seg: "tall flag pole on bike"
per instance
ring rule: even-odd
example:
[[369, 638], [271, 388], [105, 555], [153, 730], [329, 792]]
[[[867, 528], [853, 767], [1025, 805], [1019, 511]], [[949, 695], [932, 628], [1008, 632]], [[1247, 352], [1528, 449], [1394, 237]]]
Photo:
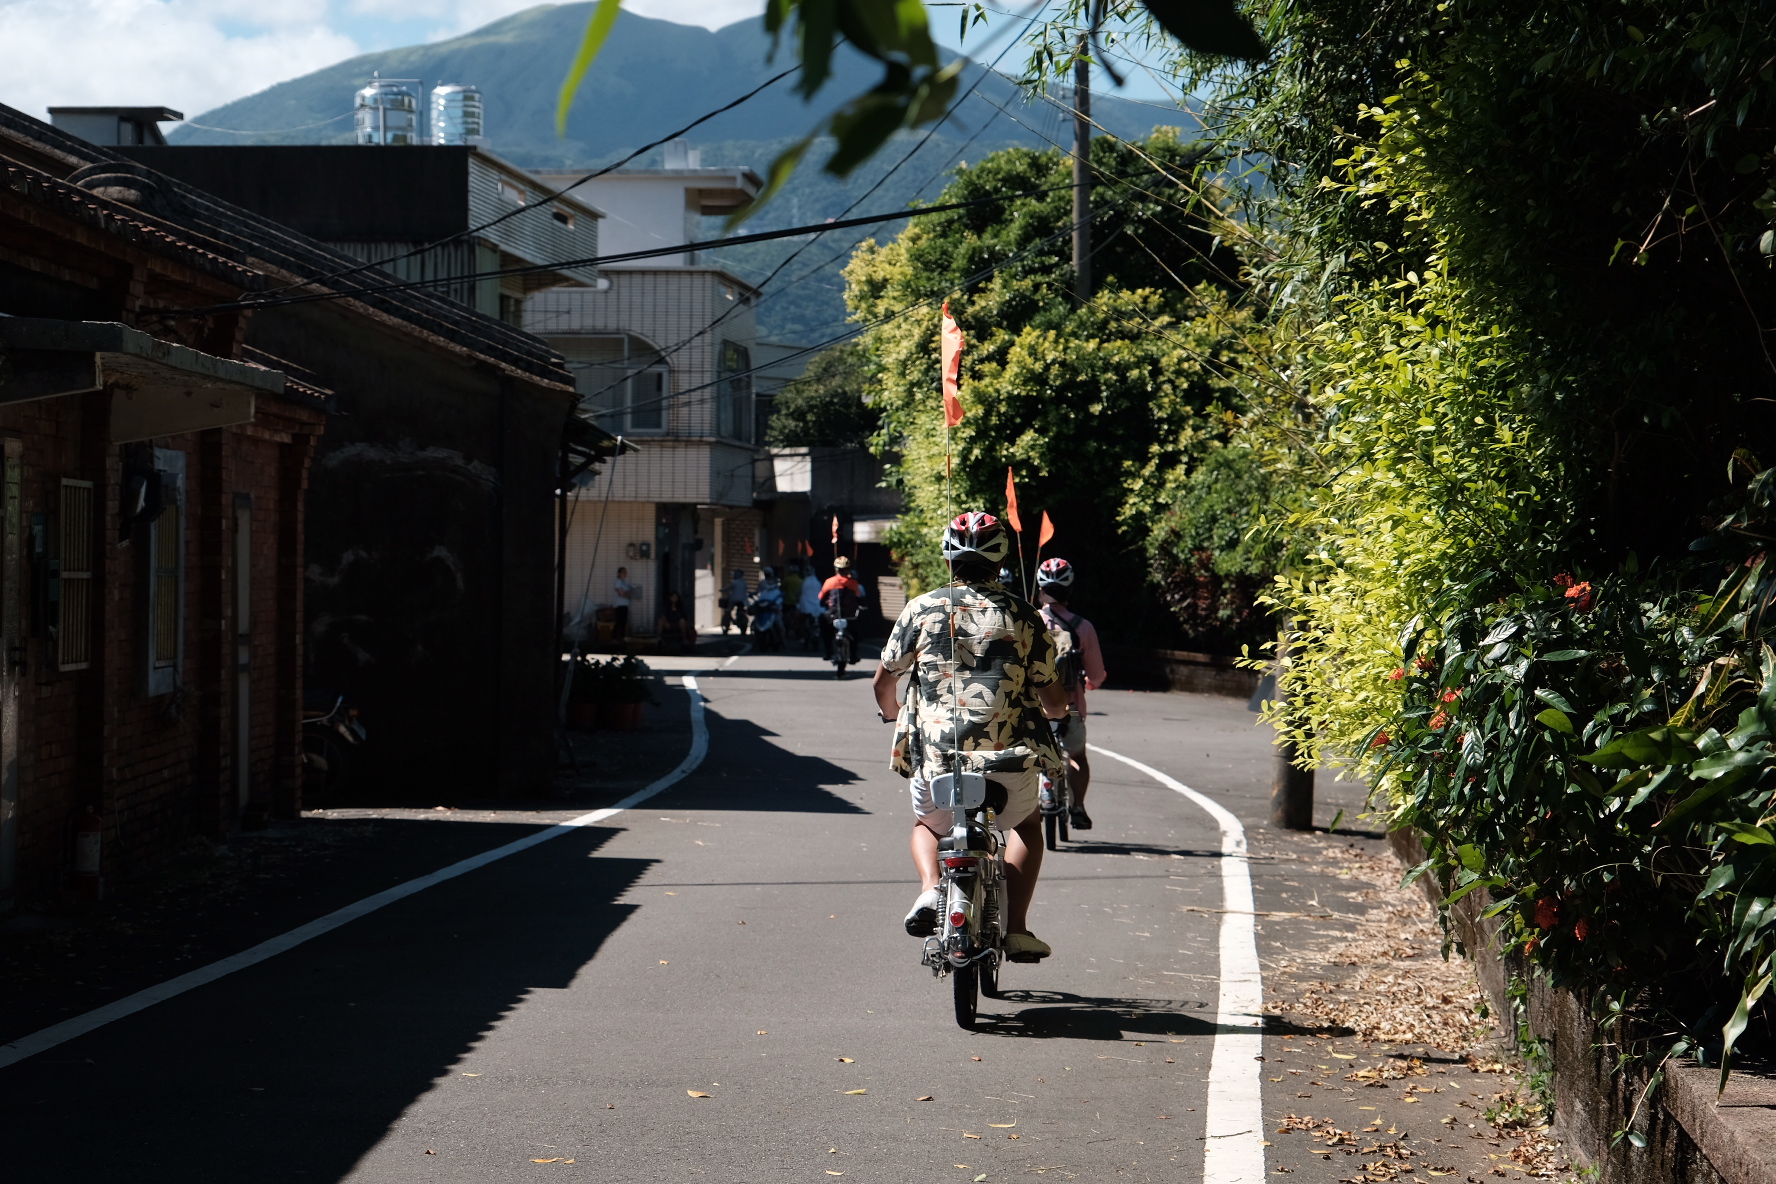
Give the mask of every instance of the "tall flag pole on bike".
[[1042, 548], [1055, 536], [1055, 528], [1046, 510], [1042, 513], [1036, 557], [1039, 565]]
[[[946, 467], [946, 521], [953, 520], [952, 441], [951, 432], [962, 422], [965, 413], [958, 396], [961, 356], [966, 343], [961, 331], [951, 314], [946, 299], [943, 303], [940, 324], [941, 381], [945, 427]], [[952, 701], [952, 738], [959, 734], [959, 662], [957, 653], [954, 610], [956, 593], [953, 560], [948, 562], [950, 581], [947, 598], [951, 669], [949, 681]], [[960, 745], [954, 744], [955, 756], [954, 774], [959, 784], [961, 774]]]
[[1022, 557], [1021, 546], [1022, 529], [1016, 494], [1014, 476], [1012, 467], [1008, 465], [1006, 489], [1007, 518], [1012, 527], [1017, 548], [1019, 571], [1025, 600], [1029, 599], [1028, 573]]

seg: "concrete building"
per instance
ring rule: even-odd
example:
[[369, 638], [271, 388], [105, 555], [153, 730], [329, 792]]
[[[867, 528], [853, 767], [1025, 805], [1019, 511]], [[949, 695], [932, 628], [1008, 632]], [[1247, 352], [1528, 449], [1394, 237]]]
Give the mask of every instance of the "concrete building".
[[596, 286], [600, 280], [594, 266], [563, 261], [588, 260], [600, 254], [599, 211], [576, 196], [555, 196], [539, 178], [504, 161], [479, 144], [366, 147], [356, 145], [124, 146], [119, 151], [153, 168], [278, 223], [403, 280], [418, 282], [482, 313], [519, 326], [524, 298], [539, 291], [565, 285]]
[[[772, 561], [764, 514], [754, 506], [754, 460], [760, 442], [753, 373], [759, 364], [754, 289], [732, 273], [690, 252], [602, 267], [606, 287], [541, 291], [526, 303], [525, 326], [565, 356], [588, 414], [608, 431], [642, 442], [642, 451], [612, 463], [598, 482], [575, 495], [565, 554], [569, 574], [568, 613], [577, 617], [611, 601], [618, 566], [643, 587], [632, 608], [631, 630], [649, 633], [667, 592], [682, 593], [702, 628], [718, 622], [717, 588], [736, 567], [755, 585], [759, 566]], [[756, 198], [762, 181], [751, 169], [703, 166], [681, 148], [668, 151], [666, 168], [618, 170], [574, 187], [569, 195], [601, 211], [600, 248], [605, 256], [699, 240], [704, 216], [729, 214]], [[538, 171], [538, 179], [568, 186], [582, 173]]]

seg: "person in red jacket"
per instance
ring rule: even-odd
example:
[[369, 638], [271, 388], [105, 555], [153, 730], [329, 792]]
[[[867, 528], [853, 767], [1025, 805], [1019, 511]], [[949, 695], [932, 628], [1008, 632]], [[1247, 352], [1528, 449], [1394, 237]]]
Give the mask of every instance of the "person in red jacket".
[[819, 619], [825, 657], [830, 661], [836, 632], [833, 622], [838, 617], [854, 618], [858, 613], [864, 593], [862, 586], [851, 574], [851, 562], [848, 557], [838, 556], [834, 561], [834, 575], [824, 582], [820, 591], [820, 602], [826, 613]]

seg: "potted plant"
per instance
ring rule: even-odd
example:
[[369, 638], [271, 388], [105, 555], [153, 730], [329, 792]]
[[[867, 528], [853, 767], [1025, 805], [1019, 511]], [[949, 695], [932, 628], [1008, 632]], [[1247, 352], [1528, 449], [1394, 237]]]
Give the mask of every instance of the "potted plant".
[[582, 657], [572, 672], [573, 682], [569, 703], [569, 725], [582, 728], [591, 726], [618, 731], [635, 730], [640, 724], [644, 705], [653, 701], [649, 668], [633, 654], [601, 661], [590, 656]]

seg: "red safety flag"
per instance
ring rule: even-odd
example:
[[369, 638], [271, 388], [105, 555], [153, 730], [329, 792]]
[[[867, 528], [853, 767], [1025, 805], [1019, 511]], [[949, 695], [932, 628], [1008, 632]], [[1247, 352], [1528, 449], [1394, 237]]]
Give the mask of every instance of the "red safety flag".
[[1043, 511], [1039, 534], [1038, 549], [1046, 544], [1055, 536], [1055, 530], [1047, 511]]
[[831, 538], [832, 544], [836, 547], [839, 542], [840, 525], [838, 516], [832, 517], [831, 534]]
[[961, 355], [965, 345], [965, 341], [959, 327], [950, 314], [946, 299], [942, 308], [941, 331], [942, 383], [944, 410], [946, 427], [952, 428], [961, 424], [965, 413], [958, 397], [959, 372]]
[[1015, 486], [1012, 468], [1008, 466], [1006, 489], [1007, 518], [1014, 531], [1021, 534], [1022, 530], [1016, 495]]

